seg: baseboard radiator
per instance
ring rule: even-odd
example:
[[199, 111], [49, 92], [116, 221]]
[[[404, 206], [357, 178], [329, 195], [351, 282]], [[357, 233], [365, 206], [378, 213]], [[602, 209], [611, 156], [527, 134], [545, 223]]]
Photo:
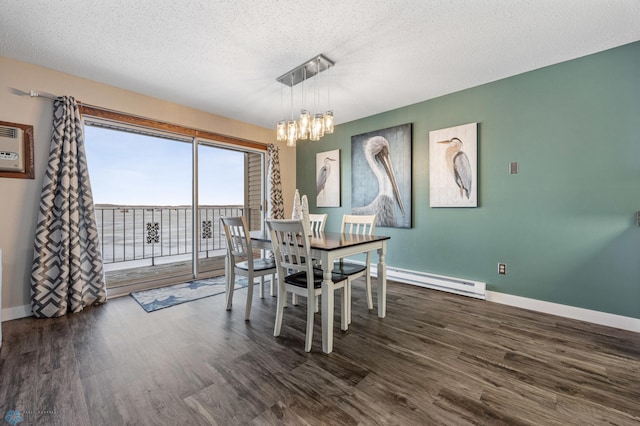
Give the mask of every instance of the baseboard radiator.
[[[448, 292], [480, 299], [486, 299], [486, 283], [482, 282], [459, 278], [432, 274], [428, 273], [397, 268], [387, 266], [387, 278], [396, 281], [414, 285]], [[377, 266], [374, 262], [371, 266], [373, 276], [377, 276]]]

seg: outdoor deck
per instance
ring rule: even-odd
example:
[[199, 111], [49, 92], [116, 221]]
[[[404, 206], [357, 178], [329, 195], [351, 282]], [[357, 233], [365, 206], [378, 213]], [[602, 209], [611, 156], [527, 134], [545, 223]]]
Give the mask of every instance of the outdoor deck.
[[[152, 265], [105, 272], [107, 288], [115, 288], [142, 281], [149, 281], [150, 279], [184, 275], [191, 273], [192, 262], [190, 260], [150, 266]], [[199, 259], [199, 271], [209, 276], [215, 276], [224, 275], [224, 255]]]
[[[199, 263], [198, 270], [201, 277], [219, 276], [224, 274], [224, 255], [226, 251], [226, 242], [220, 218], [226, 216], [240, 216], [249, 211], [242, 206], [219, 206], [209, 205], [198, 208], [197, 232], [193, 233], [192, 210], [187, 206], [143, 206], [121, 205], [96, 205], [96, 220], [100, 237], [101, 251], [106, 273], [106, 284], [108, 289], [135, 290], [166, 284], [174, 279], [179, 282], [193, 277], [191, 255], [194, 249], [198, 251]], [[194, 247], [193, 238], [197, 238], [197, 247]], [[113, 294], [122, 294], [121, 290]]]

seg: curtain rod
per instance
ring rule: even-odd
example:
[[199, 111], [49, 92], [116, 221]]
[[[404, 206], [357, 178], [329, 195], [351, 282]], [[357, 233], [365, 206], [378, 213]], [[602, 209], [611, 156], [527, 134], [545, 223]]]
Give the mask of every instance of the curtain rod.
[[[124, 114], [134, 117], [143, 119], [147, 119], [147, 117], [138, 116], [136, 115], [119, 111], [98, 106], [85, 103], [76, 99], [78, 105], [103, 111]], [[57, 96], [47, 93], [41, 93], [37, 91], [31, 90], [27, 93], [31, 97], [39, 97], [51, 100], [57, 100], [62, 98], [62, 96]]]
[[[113, 114], [117, 116], [125, 116], [147, 121], [159, 123], [162, 125], [188, 130], [195, 133], [193, 136], [200, 137], [212, 137], [214, 140], [222, 142], [240, 143], [240, 145], [246, 145], [263, 150], [270, 145], [269, 144], [220, 134], [213, 132], [189, 127], [137, 115], [102, 107], [89, 104], [76, 100], [79, 106], [90, 109], [102, 111], [108, 114]], [[31, 97], [39, 97], [55, 101], [61, 98], [61, 97], [46, 93], [42, 93], [32, 90], [27, 93]]]
[[[150, 120], [159, 121], [159, 120], [150, 119], [150, 118], [137, 115], [120, 111], [94, 105], [88, 104], [76, 99], [77, 104], [80, 106], [97, 110], [106, 112], [111, 113], [129, 116], [135, 118], [146, 120]], [[31, 97], [38, 97], [54, 101], [62, 98], [62, 96], [57, 96], [47, 93], [41, 93], [37, 91], [31, 90], [27, 93]], [[173, 123], [161, 122], [164, 124], [173, 125]]]
[[53, 95], [42, 93], [32, 90], [31, 89], [28, 93], [29, 96], [32, 97], [40, 97], [51, 100], [55, 100], [59, 98], [59, 97]]
[[[137, 118], [145, 119], [147, 117], [138, 116], [133, 114], [125, 113], [118, 111], [85, 103], [76, 99], [78, 105], [103, 111], [115, 113], [124, 114]], [[38, 97], [54, 101], [62, 98], [62, 96], [57, 96], [47, 93], [42, 93], [32, 90], [27, 93], [31, 97]]]

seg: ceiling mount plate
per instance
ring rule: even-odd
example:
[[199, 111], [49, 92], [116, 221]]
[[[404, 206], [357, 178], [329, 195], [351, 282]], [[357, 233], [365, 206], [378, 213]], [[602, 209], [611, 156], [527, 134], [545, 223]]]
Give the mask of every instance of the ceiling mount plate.
[[323, 55], [320, 54], [282, 75], [275, 80], [287, 86], [291, 87], [303, 81], [312, 77], [318, 73], [326, 70], [335, 65], [336, 64]]

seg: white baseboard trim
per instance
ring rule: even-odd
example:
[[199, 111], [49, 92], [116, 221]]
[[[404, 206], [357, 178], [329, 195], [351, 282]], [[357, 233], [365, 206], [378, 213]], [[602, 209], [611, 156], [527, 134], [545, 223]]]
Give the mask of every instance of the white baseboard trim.
[[582, 308], [550, 302], [533, 299], [491, 291], [487, 291], [487, 301], [503, 304], [535, 311], [564, 317], [616, 328], [640, 333], [640, 319]]
[[[598, 311], [518, 296], [492, 291], [484, 290], [483, 283], [475, 284], [485, 292], [480, 296], [441, 286], [426, 284], [420, 275], [431, 275], [426, 273], [400, 269], [387, 266], [387, 278], [393, 280], [417, 286], [484, 299], [491, 302], [503, 304], [539, 312], [611, 327], [634, 332], [640, 333], [640, 319]], [[376, 276], [376, 264], [372, 263], [372, 276]], [[355, 261], [353, 263], [364, 263]]]
[[[486, 300], [492, 302], [559, 316], [584, 321], [634, 332], [640, 333], [640, 319], [560, 304], [549, 302], [487, 290], [486, 293]], [[32, 316], [31, 305], [23, 305], [21, 306], [12, 307], [2, 309], [2, 322], [6, 321]], [[125, 295], [124, 293], [116, 295], [110, 295], [110, 297], [115, 297]], [[421, 286], [415, 283], [407, 282], [408, 284], [412, 285]], [[389, 279], [394, 279], [391, 275], [387, 274]], [[376, 268], [372, 268], [372, 276], [375, 269]]]
[[1, 318], [2, 322], [31, 316], [33, 315], [31, 305], [24, 305], [20, 306], [12, 307], [2, 309]]

